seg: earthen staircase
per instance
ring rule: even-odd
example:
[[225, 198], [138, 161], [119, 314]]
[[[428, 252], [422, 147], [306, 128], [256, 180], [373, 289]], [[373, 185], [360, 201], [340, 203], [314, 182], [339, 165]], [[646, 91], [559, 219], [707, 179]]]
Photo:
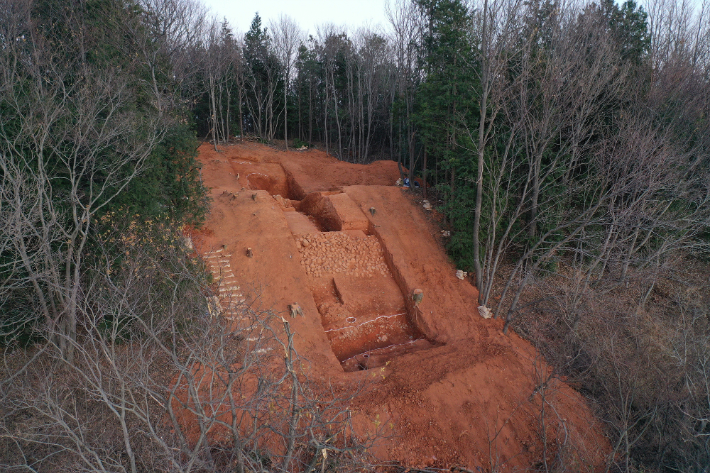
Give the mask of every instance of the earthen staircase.
[[[246, 301], [231, 267], [230, 260], [231, 255], [226, 253], [223, 248], [204, 253], [203, 258], [214, 279], [217, 283], [217, 295], [212, 297], [207, 303], [211, 316], [221, 316], [230, 321], [235, 323], [235, 330], [246, 330], [250, 332], [245, 341], [252, 343], [258, 342], [263, 332], [262, 328], [253, 326], [253, 319], [248, 316]], [[256, 354], [270, 352], [272, 348], [263, 346], [254, 350]]]

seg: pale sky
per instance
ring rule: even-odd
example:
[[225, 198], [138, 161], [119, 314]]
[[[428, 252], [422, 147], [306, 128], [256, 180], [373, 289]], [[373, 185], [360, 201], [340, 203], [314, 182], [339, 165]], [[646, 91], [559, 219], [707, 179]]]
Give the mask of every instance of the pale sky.
[[369, 24], [374, 27], [379, 26], [386, 27], [388, 23], [385, 14], [385, 4], [387, 0], [202, 0], [220, 20], [225, 17], [235, 31], [245, 33], [249, 28], [254, 15], [258, 11], [262, 19], [262, 26], [268, 26], [270, 20], [277, 20], [280, 14], [291, 16], [302, 29], [315, 36], [316, 32], [316, 26], [326, 23], [331, 23], [337, 26], [347, 25], [349, 31], [353, 31], [362, 26]]

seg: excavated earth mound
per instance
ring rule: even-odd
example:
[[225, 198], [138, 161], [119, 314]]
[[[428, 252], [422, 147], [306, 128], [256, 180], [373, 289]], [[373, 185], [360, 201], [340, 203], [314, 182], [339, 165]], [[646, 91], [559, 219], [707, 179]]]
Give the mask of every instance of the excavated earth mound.
[[[467, 280], [459, 280], [422, 208], [414, 204], [409, 192], [394, 185], [399, 176], [396, 162], [381, 161], [368, 165], [345, 164], [317, 150], [283, 152], [253, 142], [219, 148], [203, 145], [199, 151], [203, 179], [214, 201], [205, 228], [193, 236], [198, 252], [228, 268], [229, 285], [241, 288], [236, 300], [287, 314], [289, 305], [297, 301], [304, 316], [288, 319], [296, 335], [293, 345], [305, 360], [309, 378], [342, 388], [368, 385], [368, 389], [352, 401], [353, 422], [360, 435], [384, 434], [371, 450], [380, 460], [405, 467], [463, 468], [476, 471], [512, 471], [533, 467], [545, 457], [563, 456], [577, 471], [597, 471], [610, 447], [581, 395], [553, 375], [533, 346], [513, 333], [503, 335], [501, 321], [481, 319], [477, 309], [477, 290]], [[420, 303], [413, 300], [415, 289], [424, 294]]]

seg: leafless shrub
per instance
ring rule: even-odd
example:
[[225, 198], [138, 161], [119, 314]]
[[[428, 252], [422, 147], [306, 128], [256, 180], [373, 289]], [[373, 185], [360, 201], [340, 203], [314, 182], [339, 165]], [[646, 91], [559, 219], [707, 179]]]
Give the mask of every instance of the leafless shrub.
[[[685, 259], [674, 264], [666, 264], [663, 268], [629, 270], [627, 284], [621, 285], [613, 278], [598, 280], [594, 285], [586, 284], [586, 276], [577, 269], [564, 265], [556, 276], [536, 280], [531, 288], [537, 303], [528, 306], [516, 325], [516, 329], [537, 343], [549, 363], [573, 385], [589, 398], [607, 429], [613, 449], [608, 461], [608, 471], [636, 471], [641, 468], [672, 469], [702, 472], [709, 459], [707, 427], [707, 362], [710, 356], [710, 334], [707, 315], [707, 282], [704, 265]], [[650, 290], [648, 282], [652, 271], [655, 282]]]
[[[326, 386], [310, 384], [293, 347], [293, 334], [285, 320], [269, 312], [257, 312], [247, 307], [235, 307], [235, 321], [209, 315], [205, 296], [211, 294], [205, 280], [197, 277], [196, 264], [172, 239], [151, 250], [145, 245], [134, 245], [110, 266], [97, 265], [81, 292], [77, 336], [65, 342], [73, 345], [75, 355], [71, 363], [62, 356], [57, 343], [49, 342], [27, 351], [19, 349], [5, 351], [0, 396], [0, 467], [9, 471], [296, 471], [334, 460], [343, 471], [358, 464], [364, 445], [353, 436], [345, 402], [353, 394], [329, 395]], [[52, 341], [63, 334], [44, 334], [44, 339]]]

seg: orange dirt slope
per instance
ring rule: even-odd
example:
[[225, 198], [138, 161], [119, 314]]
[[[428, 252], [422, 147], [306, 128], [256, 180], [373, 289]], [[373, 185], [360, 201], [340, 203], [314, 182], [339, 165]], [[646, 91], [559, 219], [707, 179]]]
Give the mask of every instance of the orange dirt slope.
[[[558, 379], [547, 380], [550, 370], [532, 346], [515, 334], [503, 335], [501, 321], [483, 319], [477, 314], [477, 288], [455, 277], [455, 269], [434, 236], [436, 232], [406, 190], [393, 186], [399, 175], [395, 162], [380, 161], [366, 166], [340, 162], [318, 150], [282, 152], [254, 142], [222, 147], [217, 153], [208, 143], [199, 148], [203, 179], [214, 199], [209, 219], [194, 241], [201, 255], [223, 248], [235, 280], [249, 303], [288, 315], [288, 305], [297, 302], [304, 316], [290, 319], [296, 349], [308, 362], [309, 377], [342, 386], [357, 385], [367, 380], [369, 388], [353, 401], [354, 425], [364, 435], [384, 428], [385, 436], [377, 442], [372, 452], [382, 461], [407, 467], [460, 467], [477, 471], [510, 471], [528, 468], [546, 456], [563, 455], [578, 471], [597, 471], [609, 447], [582, 396]], [[416, 288], [423, 292], [422, 302], [415, 305], [411, 295]]]

